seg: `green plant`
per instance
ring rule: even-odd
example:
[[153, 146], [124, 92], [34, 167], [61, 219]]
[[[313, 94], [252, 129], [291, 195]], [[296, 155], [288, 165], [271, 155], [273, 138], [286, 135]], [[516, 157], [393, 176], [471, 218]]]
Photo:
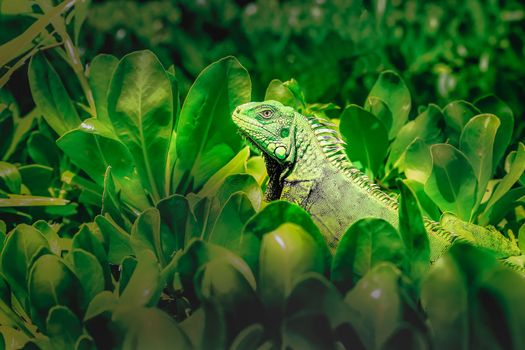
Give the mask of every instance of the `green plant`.
[[[37, 348], [47, 349], [122, 348], [248, 349], [262, 347], [319, 348], [408, 348], [481, 347], [516, 349], [525, 347], [525, 307], [522, 296], [525, 290], [522, 276], [502, 266], [492, 254], [464, 244], [455, 245], [436, 263], [430, 266], [428, 240], [421, 226], [422, 213], [437, 220], [452, 213], [465, 221], [462, 225], [494, 225], [525, 249], [524, 179], [525, 150], [520, 138], [519, 111], [492, 95], [471, 102], [448, 100], [454, 91], [430, 95], [445, 106], [430, 104], [415, 109], [427, 97], [414, 96], [399, 74], [385, 70], [373, 84], [378, 68], [357, 70], [346, 78], [341, 95], [327, 103], [319, 102], [319, 96], [333, 96], [317, 77], [333, 76], [332, 65], [345, 55], [336, 52], [319, 71], [303, 69], [318, 61], [322, 50], [308, 57], [299, 44], [292, 50], [305, 61], [291, 69], [279, 66], [280, 78], [299, 77], [288, 81], [272, 80], [268, 86], [264, 98], [282, 101], [306, 114], [313, 114], [334, 120], [348, 143], [347, 152], [355, 164], [384, 188], [400, 196], [399, 228], [375, 218], [362, 219], [347, 229], [335, 251], [331, 252], [309, 214], [294, 204], [283, 201], [266, 202], [261, 198], [267, 182], [264, 163], [257, 150], [245, 146], [230, 118], [235, 107], [260, 95], [261, 81], [276, 77], [264, 69], [280, 50], [244, 53], [240, 60], [251, 63], [258, 86], [252, 94], [250, 75], [234, 56], [220, 59], [201, 71], [204, 62], [223, 52], [220, 47], [190, 69], [165, 68], [151, 51], [135, 51], [119, 59], [111, 55], [94, 55], [87, 66], [82, 64], [80, 28], [90, 2], [36, 2], [32, 5], [3, 1], [0, 8], [34, 15], [36, 20], [23, 35], [0, 47], [0, 58], [12, 65], [2, 68], [2, 84], [30, 58], [28, 77], [35, 108], [21, 108], [7, 89], [0, 92], [0, 124], [4, 137], [0, 141], [0, 349]], [[413, 85], [418, 76], [455, 76], [454, 72], [430, 71], [421, 54], [427, 46], [412, 26], [436, 15], [429, 13], [409, 24], [406, 35], [414, 38], [400, 45], [405, 59], [413, 64], [406, 75]], [[273, 41], [256, 35], [275, 24], [267, 20], [273, 8], [258, 8], [266, 13], [255, 19], [239, 11], [235, 2], [212, 5], [220, 9], [232, 9], [230, 19], [216, 26], [234, 25], [240, 15], [251, 43]], [[385, 20], [406, 10], [410, 3], [374, 9], [379, 32], [386, 33], [393, 27]], [[324, 27], [325, 33], [308, 33], [320, 47], [326, 37], [352, 37], [353, 29]], [[302, 24], [308, 26], [309, 17], [279, 44], [300, 42]], [[340, 101], [359, 102], [363, 85], [372, 86], [363, 106]], [[356, 58], [356, 67], [374, 59], [372, 54]], [[96, 4], [97, 12], [123, 4]], [[302, 8], [300, 4], [286, 4], [286, 14]], [[447, 48], [440, 54], [459, 66]], [[183, 47], [184, 62], [191, 58], [189, 45]], [[207, 12], [197, 5], [185, 4], [193, 12]], [[470, 33], [464, 42], [474, 42], [481, 34]], [[397, 43], [390, 38], [380, 42], [388, 48]], [[468, 78], [478, 67], [457, 74]], [[324, 79], [323, 84], [339, 86], [341, 82]], [[63, 62], [73, 68], [74, 75], [67, 75]], [[524, 264], [522, 256], [512, 258], [516, 264]], [[470, 91], [474, 85], [467, 84], [457, 88]], [[200, 22], [213, 21], [212, 12]], [[139, 36], [153, 38], [149, 31]], [[189, 81], [200, 72], [190, 88]], [[498, 11], [496, 4], [486, 11]], [[483, 88], [492, 91], [490, 81]], [[15, 46], [23, 50], [6, 51]]]

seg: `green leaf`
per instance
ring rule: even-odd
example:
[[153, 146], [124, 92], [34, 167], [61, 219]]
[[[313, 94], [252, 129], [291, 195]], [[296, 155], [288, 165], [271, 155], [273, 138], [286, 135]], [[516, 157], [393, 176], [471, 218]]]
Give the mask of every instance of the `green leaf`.
[[284, 223], [271, 232], [264, 235], [262, 239], [259, 258], [258, 291], [261, 300], [265, 306], [271, 318], [277, 320], [284, 310], [285, 300], [291, 292], [297, 280], [303, 274], [309, 272], [314, 272], [323, 273], [325, 269], [322, 252], [317, 247], [315, 240], [302, 227], [292, 223]]
[[78, 249], [73, 249], [66, 257], [66, 261], [79, 280], [84, 292], [84, 304], [88, 305], [91, 300], [98, 294], [103, 291], [105, 287], [104, 272], [102, 267], [96, 257], [92, 254], [86, 251]]
[[138, 307], [115, 315], [116, 323], [120, 323], [125, 332], [121, 348], [127, 350], [170, 349], [174, 347], [181, 350], [192, 349], [191, 344], [186, 335], [172, 317], [159, 309], [153, 308]]
[[410, 121], [402, 127], [390, 146], [390, 151], [387, 163], [387, 167], [396, 167], [399, 163], [403, 161], [408, 148], [417, 138], [429, 144], [435, 143], [439, 140], [440, 132], [438, 125], [439, 122], [443, 117], [442, 113], [438, 106], [430, 104], [427, 109], [416, 117], [414, 120]]
[[289, 349], [303, 349], [307, 350], [322, 349], [336, 349], [331, 331], [329, 322], [325, 315], [319, 314], [313, 316], [307, 315], [299, 315], [286, 319], [282, 329], [283, 347]]
[[28, 148], [28, 152], [34, 162], [40, 164], [52, 167], [53, 168], [58, 169], [60, 162], [60, 156], [56, 145], [55, 144], [54, 140], [50, 139], [50, 137], [43, 133], [38, 131], [34, 131], [29, 137], [27, 146]]
[[134, 270], [132, 275], [123, 292], [120, 297], [120, 303], [126, 307], [141, 306], [151, 306], [156, 305], [160, 297], [161, 292], [164, 287], [164, 283], [161, 279], [159, 266], [156, 259], [152, 253], [145, 252], [138, 260], [138, 264]]
[[374, 178], [383, 162], [388, 149], [388, 132], [380, 120], [369, 112], [356, 105], [349, 105], [342, 113], [339, 127], [344, 140], [347, 142], [346, 151], [352, 162], [359, 162], [366, 171], [366, 173], [370, 178]]
[[435, 144], [430, 147], [432, 155], [433, 165], [432, 172], [425, 184], [425, 191], [430, 198], [439, 206], [442, 211], [449, 211], [466, 221], [470, 221], [473, 209], [476, 203], [477, 185], [477, 181], [472, 167], [464, 155], [464, 154], [451, 145], [447, 144]]
[[65, 199], [59, 198], [47, 197], [24, 195], [8, 195], [8, 198], [0, 198], [0, 207], [7, 207], [46, 206], [65, 206], [69, 201]]
[[525, 146], [521, 141], [518, 145], [516, 154], [508, 173], [499, 183], [494, 191], [487, 204], [484, 214], [498, 201], [507, 193], [523, 174], [525, 170]]
[[96, 109], [97, 117], [103, 124], [111, 128], [112, 126], [108, 114], [107, 106], [108, 102], [107, 95], [112, 75], [119, 62], [115, 56], [106, 54], [98, 54], [91, 62], [89, 70], [89, 84], [92, 91]]
[[478, 206], [484, 194], [488, 183], [492, 176], [494, 167], [493, 162], [493, 152], [496, 133], [500, 125], [500, 121], [495, 115], [489, 114], [481, 114], [470, 119], [464, 127], [460, 137], [459, 148], [465, 155], [472, 166], [478, 182], [478, 192], [476, 202]]
[[398, 285], [401, 274], [399, 270], [389, 263], [383, 263], [377, 265], [364, 276], [351, 291], [346, 294], [345, 301], [350, 307], [351, 311], [349, 315], [353, 325], [367, 349], [379, 349], [392, 334], [403, 324], [402, 317], [402, 302]]
[[228, 331], [232, 335], [236, 334], [246, 326], [256, 322], [264, 311], [259, 301], [255, 292], [255, 285], [251, 282], [256, 279], [252, 276], [245, 278], [243, 272], [238, 269], [236, 265], [226, 258], [217, 258], [212, 260], [203, 266], [195, 278], [197, 293], [199, 299], [215, 304], [223, 311]]
[[109, 287], [111, 284], [111, 277], [108, 264], [108, 259], [106, 253], [105, 248], [100, 239], [94, 234], [96, 226], [91, 230], [87, 225], [83, 225], [79, 231], [74, 235], [72, 243], [72, 248], [77, 248], [93, 254], [95, 256], [103, 270], [103, 277], [105, 282], [105, 286]]
[[475, 103], [476, 107], [485, 113], [490, 113], [495, 115], [499, 118], [500, 124], [495, 137], [492, 164], [494, 170], [503, 157], [507, 148], [511, 141], [514, 128], [514, 115], [512, 109], [507, 104], [497, 97], [493, 95], [489, 95], [479, 99]]
[[[108, 166], [111, 166], [113, 175], [118, 188], [122, 191], [122, 199], [132, 207], [142, 211], [151, 205], [146, 196], [135, 168], [133, 159], [129, 151], [120, 141], [116, 140], [109, 130], [94, 117], [83, 122], [80, 127], [67, 133], [57, 141], [58, 146], [71, 158], [72, 162], [83, 170], [98, 184], [103, 186], [104, 180], [104, 175]], [[94, 145], [94, 147], [86, 147], [86, 145]]]
[[104, 181], [104, 190], [102, 196], [102, 207], [101, 214], [104, 215], [107, 213], [120, 227], [128, 228], [132, 226], [129, 220], [125, 215], [122, 209], [121, 204], [120, 191], [117, 191], [111, 169], [111, 166], [108, 166], [105, 174]]
[[32, 96], [44, 119], [55, 132], [60, 136], [77, 127], [81, 122], [77, 112], [60, 78], [54, 68], [47, 60], [41, 52], [31, 58], [28, 75]]
[[133, 254], [130, 242], [130, 235], [115, 223], [111, 218], [98, 215], [95, 218], [95, 222], [99, 228], [108, 244], [108, 251], [107, 255], [109, 264], [120, 265], [124, 258]]
[[158, 209], [154, 208], [149, 208], [140, 215], [134, 223], [132, 227], [130, 242], [135, 254], [140, 260], [140, 256], [147, 252], [152, 252], [162, 267], [166, 266], [167, 262], [163, 252], [161, 236], [160, 235], [160, 214]]
[[44, 196], [49, 195], [49, 187], [51, 186], [53, 173], [53, 168], [37, 164], [31, 164], [29, 165], [20, 166], [18, 169], [21, 176], [22, 183], [29, 189], [31, 195], [38, 196]]
[[348, 321], [349, 308], [344, 302], [341, 294], [331, 283], [322, 276], [315, 273], [304, 274], [302, 279], [297, 282], [286, 303], [286, 307], [285, 318], [290, 318], [297, 314], [306, 315], [310, 315], [323, 314], [329, 319], [331, 329], [335, 329]]
[[21, 177], [20, 173], [15, 165], [5, 162], [0, 161], [0, 188], [7, 192], [15, 194], [19, 194], [21, 189]]
[[417, 138], [407, 147], [403, 163], [401, 167], [408, 179], [416, 181], [421, 183], [425, 183], [429, 177], [432, 171], [432, 158], [429, 145], [427, 145], [421, 138]]
[[109, 291], [103, 291], [94, 297], [89, 304], [84, 317], [83, 321], [87, 321], [107, 311], [113, 310], [118, 304], [118, 299], [116, 295]]
[[294, 109], [299, 110], [305, 107], [304, 96], [295, 94], [292, 86], [297, 84], [296, 80], [291, 80], [283, 82], [277, 79], [273, 79], [269, 84], [266, 90], [264, 99], [265, 101], [270, 100], [278, 101], [287, 106], [293, 107]]
[[253, 278], [253, 274], [245, 261], [225, 248], [210, 243], [206, 243], [200, 240], [193, 240], [189, 245], [181, 256], [176, 261], [176, 266], [175, 270], [179, 273], [181, 281], [184, 287], [185, 292], [192, 297], [196, 298], [194, 287], [194, 278], [198, 269], [214, 259], [226, 259], [242, 273], [245, 279], [249, 282], [253, 289], [255, 289], [255, 279]]
[[208, 234], [205, 238], [211, 243], [220, 245], [230, 249], [235, 252], [237, 252], [239, 248], [239, 244], [242, 244], [242, 229], [247, 221], [256, 213], [251, 202], [245, 193], [237, 192], [230, 196], [230, 197], [222, 207], [215, 221], [211, 223], [212, 225]]
[[234, 339], [230, 347], [231, 350], [247, 350], [252, 349], [259, 348], [262, 342], [264, 334], [264, 329], [262, 325], [257, 323], [258, 324], [253, 324], [240, 331]]
[[118, 282], [118, 294], [122, 294], [129, 282], [136, 268], [138, 263], [135, 257], [128, 256], [123, 259], [120, 265], [120, 274]]
[[129, 150], [134, 160], [143, 185], [156, 202], [169, 193], [169, 184], [165, 183], [166, 164], [173, 123], [173, 99], [171, 83], [167, 74], [155, 55], [149, 51], [139, 51], [127, 55], [120, 61], [114, 72], [108, 93], [108, 113], [115, 132], [121, 141]]
[[246, 163], [250, 154], [249, 147], [245, 147], [232, 159], [224, 166], [209, 178], [202, 188], [197, 194], [202, 197], [210, 197], [216, 194], [223, 183], [228, 176], [236, 174], [244, 173], [246, 169]]
[[377, 218], [365, 218], [357, 221], [351, 225], [342, 237], [336, 249], [333, 260], [331, 270], [331, 280], [341, 291], [346, 291], [353, 287], [364, 275], [376, 265], [384, 261], [388, 261], [400, 265], [405, 257], [406, 251], [401, 237], [395, 228], [385, 220]]
[[170, 232], [176, 243], [174, 250], [182, 249], [185, 245], [187, 237], [185, 237], [187, 225], [191, 225], [191, 223], [187, 224], [193, 215], [189, 206], [188, 200], [183, 196], [175, 194], [169, 197], [162, 199], [156, 206], [160, 214], [161, 220], [161, 225], [166, 225]]
[[275, 230], [284, 223], [291, 223], [299, 226], [313, 238], [317, 245], [317, 249], [323, 257], [324, 266], [328, 269], [330, 265], [331, 255], [325, 239], [311, 218], [310, 214], [297, 205], [283, 200], [271, 202], [262, 210], [249, 220], [246, 224], [243, 232], [243, 236], [253, 235], [261, 241], [264, 235]]
[[447, 133], [453, 145], [458, 145], [460, 135], [464, 127], [471, 118], [481, 113], [478, 108], [471, 104], [465, 101], [459, 100], [448, 103], [443, 110], [443, 114], [445, 122], [447, 126]]
[[77, 317], [69, 308], [59, 305], [52, 307], [47, 318], [46, 335], [50, 336], [52, 347], [59, 349], [74, 349], [75, 345], [83, 330], [82, 325]]
[[398, 179], [397, 184], [400, 190], [399, 213], [399, 231], [403, 240], [406, 250], [406, 257], [405, 266], [411, 279], [418, 285], [425, 276], [430, 266], [430, 251], [429, 238], [426, 231], [422, 215], [420, 211], [418, 202], [414, 194], [406, 184], [402, 181]]
[[[241, 139], [231, 118], [232, 113], [235, 107], [250, 100], [251, 90], [251, 83], [248, 73], [234, 57], [227, 57], [212, 64], [202, 71], [188, 93], [182, 108], [177, 129], [177, 155], [180, 168], [185, 171], [189, 171], [194, 181], [193, 188], [198, 188], [213, 174], [230, 160], [241, 148]], [[202, 170], [206, 167], [206, 171]]]
[[416, 196], [418, 200], [422, 214], [430, 219], [435, 221], [439, 221], [441, 213], [436, 205], [428, 196], [424, 190], [424, 184], [414, 180], [408, 179], [403, 180], [404, 184], [409, 187]]
[[60, 242], [61, 238], [55, 229], [58, 229], [47, 222], [43, 220], [40, 220], [35, 222], [32, 226], [41, 232], [44, 236], [48, 242], [51, 252], [58, 256], [61, 256], [62, 247]]
[[47, 319], [48, 313], [54, 305], [65, 305], [78, 314], [86, 305], [82, 305], [83, 297], [79, 280], [74, 274], [57, 256], [48, 254], [42, 256], [36, 260], [31, 269], [28, 282], [29, 295], [31, 304], [35, 311], [36, 321], [43, 323]]
[[81, 28], [87, 16], [91, 1], [92, 0], [80, 0], [75, 3], [74, 12], [74, 42], [78, 47], [78, 40]]
[[404, 82], [398, 74], [392, 71], [384, 71], [379, 75], [378, 79], [370, 91], [365, 103], [365, 109], [369, 109], [371, 105], [374, 101], [373, 98], [377, 98], [385, 102], [392, 114], [392, 127], [387, 130], [388, 135], [388, 139], [394, 138], [398, 133], [401, 128], [407, 121], [411, 106], [411, 100], [410, 93]]
[[23, 224], [18, 224], [14, 230], [10, 232], [2, 250], [1, 259], [1, 265], [2, 273], [8, 282], [13, 292], [19, 301], [23, 304], [27, 296], [27, 283], [30, 268], [36, 258], [43, 254], [50, 252], [48, 242], [41, 232], [31, 226]]
[[45, 31], [47, 26], [58, 16], [71, 7], [75, 0], [69, 0], [61, 3], [48, 11], [46, 16], [41, 16], [21, 34], [0, 46], [0, 66], [4, 66], [11, 61], [28, 50], [33, 46], [32, 42], [41, 33]]
[[387, 105], [384, 101], [377, 97], [371, 96], [365, 102], [364, 109], [368, 111], [374, 115], [378, 119], [381, 121], [387, 130], [391, 129], [393, 121], [392, 113]]
[[[5, 345], [5, 349], [8, 350], [22, 349], [26, 345], [29, 340], [28, 335], [22, 331], [5, 325], [0, 325], [0, 338], [2, 338]], [[0, 341], [0, 347], [2, 344], [1, 339]]]

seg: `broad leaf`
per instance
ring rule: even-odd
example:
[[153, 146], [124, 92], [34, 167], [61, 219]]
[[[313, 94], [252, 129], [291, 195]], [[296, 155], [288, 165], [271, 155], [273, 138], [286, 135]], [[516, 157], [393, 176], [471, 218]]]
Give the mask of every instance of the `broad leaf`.
[[57, 256], [48, 254], [42, 256], [36, 260], [31, 270], [28, 281], [30, 301], [32, 306], [36, 312], [34, 320], [40, 322], [44, 323], [47, 318], [48, 313], [53, 306], [60, 305], [66, 306], [72, 310], [77, 314], [87, 305], [82, 305], [83, 295], [79, 280], [71, 270]]
[[377, 265], [364, 276], [351, 291], [346, 294], [345, 301], [350, 307], [351, 311], [349, 315], [353, 325], [367, 349], [379, 349], [385, 342], [397, 329], [403, 323], [402, 316], [402, 302], [400, 293], [399, 282], [401, 275], [400, 271], [391, 264], [387, 263], [383, 263]]
[[366, 173], [370, 178], [374, 178], [383, 162], [388, 149], [388, 132], [380, 120], [369, 112], [356, 105], [349, 105], [342, 113], [339, 127], [344, 140], [347, 142], [346, 151], [352, 162], [359, 162], [365, 170]]
[[370, 108], [370, 100], [373, 104], [375, 97], [385, 102], [392, 114], [392, 127], [387, 130], [389, 140], [395, 137], [401, 128], [406, 123], [411, 107], [411, 100], [410, 93], [404, 82], [398, 74], [392, 71], [384, 71], [379, 75], [378, 79], [370, 91], [365, 104], [365, 108]]
[[73, 349], [78, 339], [81, 335], [83, 331], [81, 322], [73, 312], [69, 308], [59, 305], [52, 308], [49, 313], [46, 324], [46, 333], [50, 338], [52, 346], [58, 349], [58, 348], [67, 349], [65, 348]]
[[460, 137], [459, 148], [466, 156], [473, 169], [478, 182], [478, 192], [476, 200], [476, 206], [480, 203], [483, 196], [489, 180], [492, 176], [494, 166], [493, 163], [493, 152], [496, 133], [500, 125], [500, 121], [495, 115], [489, 114], [481, 114], [470, 119], [464, 127]]
[[465, 155], [454, 147], [448, 144], [438, 144], [430, 146], [433, 164], [432, 172], [425, 184], [425, 191], [430, 198], [439, 206], [442, 211], [449, 211], [466, 221], [470, 221], [473, 209], [476, 203], [477, 185], [477, 180], [473, 170]]
[[81, 121], [75, 108], [60, 78], [54, 68], [47, 60], [42, 53], [33, 56], [30, 62], [28, 73], [32, 96], [43, 117], [52, 129], [60, 136], [77, 127]]
[[[115, 139], [110, 130], [102, 124], [94, 117], [83, 122], [79, 128], [67, 133], [57, 141], [58, 146], [71, 158], [72, 162], [83, 170], [98, 184], [102, 186], [104, 182], [104, 177], [107, 167], [111, 166], [113, 175], [115, 180], [122, 192], [122, 199], [132, 207], [142, 210], [150, 206], [149, 202], [145, 194], [136, 170], [132, 156], [128, 149], [119, 141]], [[91, 147], [86, 147], [86, 145], [94, 145]]]
[[155, 55], [149, 51], [139, 51], [127, 55], [120, 61], [113, 75], [108, 93], [108, 114], [114, 129], [120, 140], [129, 150], [135, 162], [143, 186], [156, 202], [168, 194], [169, 183], [165, 183], [165, 177], [167, 162], [167, 157], [172, 130], [173, 120], [173, 99], [171, 83], [167, 74]]
[[464, 127], [470, 119], [476, 115], [480, 115], [480, 110], [470, 103], [465, 101], [459, 100], [448, 103], [443, 110], [444, 119], [447, 127], [447, 131], [446, 134], [449, 135], [451, 143], [456, 146], [458, 145], [460, 135]]
[[15, 194], [19, 194], [21, 190], [21, 176], [19, 171], [16, 166], [10, 163], [0, 161], [0, 188], [7, 192]]
[[[214, 173], [228, 162], [241, 148], [241, 139], [231, 118], [232, 112], [237, 106], [250, 100], [251, 90], [251, 83], [248, 73], [234, 57], [227, 57], [212, 64], [202, 71], [192, 86], [183, 104], [177, 128], [177, 146], [178, 166], [183, 170], [189, 172], [194, 181], [193, 188], [198, 188]], [[181, 190], [186, 191], [188, 186]]]
[[258, 292], [263, 303], [271, 316], [272, 320], [276, 321], [283, 312], [286, 299], [291, 292], [295, 283], [304, 273], [311, 272], [323, 273], [325, 269], [322, 252], [318, 250], [315, 240], [302, 227], [291, 223], [284, 223], [271, 232], [264, 235], [262, 239], [259, 259], [258, 288]]
[[342, 237], [337, 247], [333, 260], [331, 270], [331, 280], [339, 289], [346, 292], [352, 287], [371, 269], [380, 262], [387, 261], [391, 262], [400, 266], [406, 254], [402, 238], [394, 227], [389, 223], [381, 219], [375, 218], [364, 218], [351, 225]]
[[108, 103], [107, 95], [111, 78], [119, 61], [115, 56], [104, 54], [98, 54], [91, 62], [89, 70], [89, 83], [92, 92], [98, 119], [104, 124], [112, 128], [111, 123], [109, 119], [107, 107]]
[[442, 113], [438, 106], [430, 104], [427, 109], [413, 120], [404, 125], [396, 136], [390, 147], [390, 151], [387, 163], [387, 166], [392, 167], [396, 167], [399, 162], [402, 162], [408, 147], [417, 139], [419, 139], [429, 144], [434, 143], [439, 140], [440, 132], [438, 125], [439, 121], [443, 118]]
[[493, 158], [492, 161], [493, 168], [494, 170], [503, 157], [507, 148], [511, 141], [514, 128], [514, 115], [512, 109], [507, 104], [497, 97], [493, 95], [489, 95], [479, 99], [475, 103], [476, 107], [480, 109], [484, 113], [490, 113], [496, 115], [499, 119], [500, 125], [496, 133], [494, 144]]
[[330, 265], [331, 255], [327, 245], [325, 239], [307, 212], [299, 206], [286, 201], [273, 201], [247, 222], [243, 232], [244, 236], [252, 235], [261, 240], [266, 233], [274, 231], [281, 225], [285, 223], [291, 223], [299, 226], [313, 238], [317, 245], [319, 252], [324, 256], [324, 266], [328, 269]]
[[414, 194], [406, 184], [402, 181], [398, 179], [397, 183], [401, 194], [399, 204], [399, 231], [406, 247], [406, 255], [407, 259], [405, 265], [409, 275], [417, 285], [424, 278], [430, 266], [430, 247], [429, 238], [426, 231], [422, 215], [420, 211], [418, 202]]

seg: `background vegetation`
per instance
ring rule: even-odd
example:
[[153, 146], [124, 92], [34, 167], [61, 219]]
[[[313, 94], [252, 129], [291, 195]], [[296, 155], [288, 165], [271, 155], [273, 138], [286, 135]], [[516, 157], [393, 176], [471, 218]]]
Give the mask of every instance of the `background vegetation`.
[[[525, 347], [525, 282], [519, 270], [525, 268], [525, 181], [524, 110], [525, 9], [519, 1], [418, 2], [414, 1], [259, 1], [18, 1], [0, 0], [0, 126], [0, 348], [82, 349], [87, 348], [239, 348], [466, 348], [517, 349]], [[272, 98], [306, 113], [333, 119], [348, 145], [346, 150], [353, 163], [400, 200], [400, 227], [394, 227], [378, 218], [357, 221], [344, 234], [336, 250], [331, 252], [309, 214], [284, 200], [265, 204], [261, 197], [267, 180], [261, 156], [246, 147], [230, 119], [231, 111], [242, 102]], [[429, 242], [422, 225], [422, 214], [446, 224], [449, 214], [462, 219], [467, 230], [491, 224], [490, 234], [504, 235], [516, 256], [507, 259], [460, 243], [431, 266]]]

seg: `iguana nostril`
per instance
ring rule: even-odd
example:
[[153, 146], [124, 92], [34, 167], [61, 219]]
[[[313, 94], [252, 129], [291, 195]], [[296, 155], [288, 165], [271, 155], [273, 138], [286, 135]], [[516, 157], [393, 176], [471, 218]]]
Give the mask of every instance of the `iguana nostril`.
[[235, 111], [235, 113], [239, 114], [240, 112], [240, 108], [237, 108]]

